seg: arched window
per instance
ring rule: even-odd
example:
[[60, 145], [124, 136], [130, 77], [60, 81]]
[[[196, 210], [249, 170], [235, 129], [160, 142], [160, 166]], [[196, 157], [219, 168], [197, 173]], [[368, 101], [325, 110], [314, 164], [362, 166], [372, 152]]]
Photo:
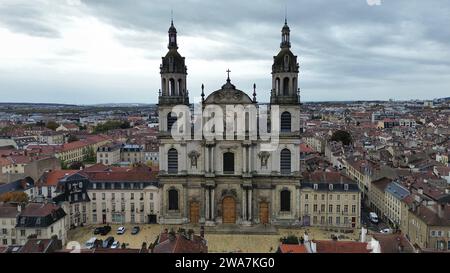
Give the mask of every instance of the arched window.
[[298, 79], [294, 78], [292, 80], [292, 88], [294, 94], [297, 90], [297, 80]]
[[178, 80], [177, 91], [179, 92], [177, 92], [180, 97], [182, 95], [184, 90], [182, 90], [182, 79], [180, 79]]
[[280, 170], [282, 174], [290, 174], [291, 172], [291, 153], [289, 149], [283, 149], [280, 154]]
[[179, 209], [178, 202], [178, 191], [175, 189], [170, 189], [168, 192], [168, 206], [169, 210], [177, 210]]
[[169, 94], [170, 96], [174, 96], [176, 95], [175, 90], [175, 81], [174, 79], [170, 79], [169, 82]]
[[283, 83], [283, 95], [288, 95], [289, 93], [289, 78], [285, 77], [287, 78], [284, 78]]
[[178, 173], [178, 153], [176, 149], [172, 148], [168, 151], [168, 173]]
[[234, 153], [230, 152], [227, 152], [223, 154], [223, 170], [224, 174], [234, 174]]
[[173, 124], [176, 122], [177, 118], [176, 116], [171, 113], [173, 112], [170, 112], [167, 116], [167, 128], [168, 130], [166, 131], [171, 131]]
[[166, 79], [162, 79], [162, 95], [167, 95]]
[[281, 132], [291, 132], [291, 114], [288, 112], [283, 112], [281, 115]]
[[276, 78], [275, 83], [276, 94], [279, 95], [280, 93], [280, 78]]
[[280, 210], [283, 211], [290, 211], [291, 203], [291, 192], [288, 190], [282, 190], [280, 193]]

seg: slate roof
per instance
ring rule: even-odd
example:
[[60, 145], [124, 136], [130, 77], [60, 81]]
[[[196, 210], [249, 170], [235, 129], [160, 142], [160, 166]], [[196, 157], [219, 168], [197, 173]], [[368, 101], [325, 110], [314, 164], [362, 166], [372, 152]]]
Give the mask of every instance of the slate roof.
[[47, 227], [61, 219], [66, 216], [66, 214], [63, 209], [59, 206], [55, 204], [49, 203], [29, 203], [21, 212], [19, 215], [16, 227], [32, 227], [36, 228], [41, 227]]
[[410, 195], [410, 192], [405, 188], [401, 185], [395, 182], [390, 182], [385, 189], [386, 192], [388, 192], [393, 195], [396, 199], [401, 200], [405, 198], [406, 196]]
[[[304, 180], [300, 182], [300, 188], [304, 189], [305, 188], [314, 188], [314, 184], [317, 184], [317, 191], [330, 191], [330, 184], [334, 185], [333, 186], [332, 191], [341, 191], [358, 192], [360, 191], [356, 182], [338, 172], [329, 171], [316, 171], [312, 173], [304, 173]], [[347, 185], [349, 189], [345, 189], [345, 185]]]
[[20, 179], [9, 183], [3, 184], [0, 185], [0, 194], [7, 193], [7, 192], [24, 191], [34, 187], [34, 180], [30, 177], [25, 177], [27, 178]]

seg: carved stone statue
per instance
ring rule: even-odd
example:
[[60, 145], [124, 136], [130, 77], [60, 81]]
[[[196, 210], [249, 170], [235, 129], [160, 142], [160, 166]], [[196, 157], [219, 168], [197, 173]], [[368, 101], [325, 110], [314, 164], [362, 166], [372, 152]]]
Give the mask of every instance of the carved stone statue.
[[266, 167], [267, 169], [267, 165], [268, 159], [270, 157], [270, 153], [266, 151], [261, 151], [263, 152], [259, 152], [258, 155], [261, 161], [261, 167]]
[[189, 153], [188, 155], [191, 161], [191, 167], [197, 167], [197, 162], [198, 158], [200, 155], [200, 153], [194, 150], [190, 152]]

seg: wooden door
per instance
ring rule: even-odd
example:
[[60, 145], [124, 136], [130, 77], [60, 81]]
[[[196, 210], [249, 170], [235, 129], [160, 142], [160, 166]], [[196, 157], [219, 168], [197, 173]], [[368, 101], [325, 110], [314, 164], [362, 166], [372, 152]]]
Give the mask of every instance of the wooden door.
[[234, 224], [236, 221], [236, 206], [235, 201], [233, 197], [225, 197], [222, 202], [223, 212], [223, 223], [226, 224]]
[[197, 224], [199, 221], [200, 207], [199, 202], [195, 201], [194, 201], [190, 203], [190, 223], [195, 224]]
[[265, 224], [269, 223], [269, 207], [267, 202], [260, 202], [259, 209], [259, 214], [260, 222], [261, 224]]

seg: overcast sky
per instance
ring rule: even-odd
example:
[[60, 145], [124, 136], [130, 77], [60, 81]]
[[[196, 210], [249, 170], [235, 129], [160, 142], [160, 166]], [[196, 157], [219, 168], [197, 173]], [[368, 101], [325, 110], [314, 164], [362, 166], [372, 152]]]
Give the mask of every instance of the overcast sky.
[[0, 0], [0, 102], [46, 102], [88, 104], [118, 102], [155, 103], [160, 85], [159, 65], [167, 50], [167, 35], [172, 8], [178, 35], [179, 52], [185, 57], [188, 70], [188, 88], [192, 99], [200, 94], [200, 87], [203, 82], [207, 94], [219, 89], [226, 79], [226, 69], [230, 69], [232, 82], [240, 89], [251, 95], [253, 82], [257, 85], [258, 101], [268, 101], [271, 87], [271, 68], [273, 57], [278, 53], [286, 6], [291, 35], [292, 51], [300, 58], [300, 84], [302, 101], [377, 99], [431, 99], [450, 95], [450, 0], [383, 0], [377, 5], [378, 0], [361, 0], [288, 0], [216, 1], [184, 0], [180, 1], [158, 0]]

